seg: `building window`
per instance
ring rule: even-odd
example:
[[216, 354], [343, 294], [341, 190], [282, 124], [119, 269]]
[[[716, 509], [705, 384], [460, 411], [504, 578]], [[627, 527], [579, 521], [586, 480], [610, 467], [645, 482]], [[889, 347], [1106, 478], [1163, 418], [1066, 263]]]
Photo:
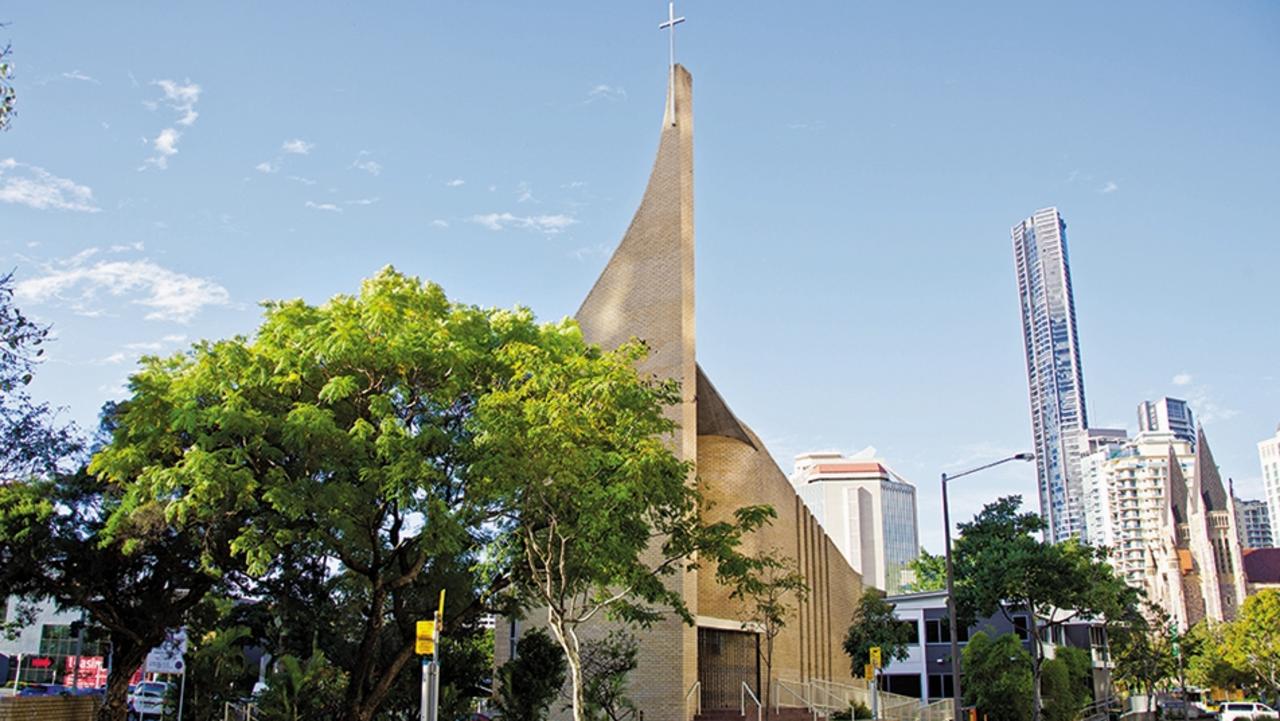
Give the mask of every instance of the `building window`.
[[930, 619], [926, 621], [926, 643], [950, 643], [950, 638], [949, 625], [946, 619]]
[[1016, 615], [1012, 617], [1014, 632], [1020, 640], [1026, 641], [1030, 638], [1029, 629], [1029, 618], [1025, 615]]
[[909, 645], [916, 645], [920, 644], [919, 629], [917, 622], [913, 620], [901, 621], [900, 624], [905, 630], [906, 642]]
[[942, 699], [951, 697], [954, 692], [953, 677], [949, 674], [930, 674], [928, 678], [929, 694], [929, 699]]
[[[944, 617], [939, 619], [931, 619], [926, 621], [926, 643], [950, 643], [951, 638], [950, 633], [949, 619]], [[957, 628], [958, 643], [966, 643], [969, 639], [969, 628], [961, 626]]]

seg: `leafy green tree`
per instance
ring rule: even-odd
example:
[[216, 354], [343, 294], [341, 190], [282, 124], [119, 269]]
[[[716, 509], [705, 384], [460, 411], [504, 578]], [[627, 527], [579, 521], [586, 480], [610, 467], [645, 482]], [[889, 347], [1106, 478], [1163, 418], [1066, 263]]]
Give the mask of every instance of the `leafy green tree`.
[[317, 650], [305, 662], [291, 655], [285, 655], [276, 660], [274, 672], [268, 677], [268, 686], [259, 699], [258, 704], [263, 721], [323, 721], [334, 718], [342, 711], [344, 689], [347, 685], [343, 672], [328, 661], [323, 653]]
[[1090, 680], [1092, 663], [1089, 654], [1081, 649], [1063, 646], [1055, 649], [1055, 657], [1043, 663], [1042, 679], [1044, 703], [1044, 718], [1048, 721], [1076, 721], [1085, 707], [1092, 701]]
[[904, 592], [911, 593], [942, 590], [946, 587], [945, 555], [933, 555], [922, 547], [918, 556], [907, 564], [907, 569], [913, 572], [915, 578], [911, 583], [904, 586]]
[[756, 646], [765, 672], [761, 698], [766, 708], [770, 705], [775, 642], [799, 604], [808, 596], [809, 588], [794, 559], [775, 549], [760, 553], [748, 559], [749, 572], [737, 576], [731, 598], [744, 602], [739, 608], [744, 628], [759, 632], [764, 643]]
[[993, 638], [981, 631], [972, 635], [962, 651], [962, 688], [965, 704], [977, 707], [980, 717], [990, 721], [1025, 721], [1032, 714], [1032, 660], [1015, 634], [1006, 634]]
[[[74, 468], [81, 458], [82, 445], [73, 427], [57, 423], [54, 411], [46, 404], [33, 401], [26, 389], [32, 380], [44, 353], [44, 345], [49, 339], [50, 327], [36, 323], [26, 316], [13, 304], [14, 288], [13, 273], [0, 274], [0, 439], [0, 479], [8, 481], [25, 479], [34, 476], [44, 476]], [[5, 80], [4, 52], [0, 52], [0, 127], [4, 126], [3, 96]]]
[[1176, 665], [1168, 635], [1169, 617], [1159, 606], [1148, 602], [1142, 609], [1136, 607], [1127, 610], [1121, 615], [1108, 618], [1106, 627], [1110, 652], [1115, 668], [1114, 677], [1130, 694], [1147, 696], [1149, 708], [1157, 687], [1176, 673]]
[[[10, 61], [11, 47], [7, 42], [0, 50], [0, 130], [8, 130], [15, 112], [16, 96], [16, 90], [12, 84], [13, 72], [13, 67]], [[0, 27], [5, 27], [4, 23], [0, 23]]]
[[124, 490], [131, 478], [89, 470], [0, 486], [0, 588], [8, 595], [52, 599], [60, 608], [82, 608], [92, 623], [105, 630], [113, 651], [105, 701], [98, 713], [99, 721], [125, 721], [128, 682], [149, 651], [164, 641], [167, 631], [183, 626], [190, 611], [236, 567], [230, 552], [231, 535], [244, 521], [215, 499], [208, 499], [208, 515], [204, 519], [172, 518], [170, 498], [130, 499]]
[[1249, 674], [1236, 667], [1228, 658], [1228, 645], [1227, 636], [1231, 624], [1202, 621], [1191, 628], [1184, 637], [1182, 645], [1186, 654], [1186, 677], [1189, 683], [1207, 688], [1244, 689], [1253, 685]]
[[1227, 626], [1224, 636], [1224, 658], [1235, 668], [1249, 675], [1256, 687], [1272, 699], [1280, 698], [1280, 590], [1263, 590], [1245, 600], [1236, 619]]
[[585, 704], [579, 626], [601, 616], [645, 626], [670, 609], [691, 625], [694, 621], [677, 586], [667, 580], [697, 562], [725, 576], [749, 570], [749, 563], [735, 553], [742, 535], [770, 520], [772, 508], [752, 506], [735, 510], [732, 521], [707, 523], [690, 465], [677, 458], [668, 444], [676, 425], [664, 412], [681, 398], [677, 382], [644, 377], [635, 368], [648, 351], [635, 341], [608, 352], [586, 344], [574, 323], [545, 326], [539, 337], [503, 346], [498, 357], [513, 370], [508, 383], [479, 399], [473, 425], [479, 453], [468, 474], [474, 487], [500, 508], [497, 526], [503, 531], [492, 548], [491, 558], [511, 570], [514, 591], [525, 605], [545, 609], [548, 630], [564, 650], [571, 682], [573, 717], [581, 721]]
[[1010, 609], [1026, 611], [1032, 643], [1033, 721], [1041, 721], [1042, 701], [1040, 684], [1046, 638], [1051, 638], [1053, 629], [1078, 618], [1116, 618], [1137, 605], [1138, 592], [1126, 584], [1107, 563], [1106, 550], [1070, 540], [1056, 545], [1036, 537], [1048, 527], [1035, 513], [1020, 513], [1021, 496], [1009, 496], [987, 505], [971, 522], [960, 524], [961, 535], [954, 552], [958, 616], [963, 622], [1000, 613], [1010, 618]]
[[869, 660], [870, 649], [877, 646], [881, 648], [882, 662], [886, 665], [895, 660], [905, 660], [908, 654], [911, 630], [908, 623], [898, 620], [894, 614], [895, 605], [887, 601], [884, 592], [867, 586], [856, 607], [842, 646], [850, 658], [853, 672], [856, 677]]
[[[341, 720], [369, 721], [397, 685], [413, 655], [415, 621], [430, 617], [441, 580], [466, 562], [487, 541], [489, 512], [464, 487], [465, 470], [476, 454], [467, 424], [478, 399], [509, 380], [510, 372], [498, 351], [507, 344], [558, 336], [563, 329], [540, 330], [527, 310], [495, 311], [450, 302], [439, 287], [387, 269], [364, 283], [358, 296], [340, 295], [317, 307], [299, 300], [267, 303], [264, 320], [255, 337], [200, 343], [185, 355], [146, 359], [131, 381], [133, 396], [127, 401], [112, 443], [96, 455], [93, 467], [126, 486], [126, 504], [164, 497], [167, 517], [186, 522], [224, 513], [224, 505], [252, 520], [239, 525], [232, 546], [250, 574], [266, 578], [291, 548], [302, 548], [337, 577], [355, 624], [347, 630], [353, 645], [340, 657], [347, 682]], [[450, 607], [445, 618], [458, 618], [458, 608]]]
[[585, 642], [583, 648], [584, 699], [586, 703], [586, 716], [593, 721], [625, 721], [639, 718], [639, 709], [628, 696], [628, 676], [638, 665], [638, 643], [634, 635], [624, 630], [615, 630], [602, 639]]
[[565, 681], [567, 667], [561, 646], [538, 627], [524, 633], [519, 640], [516, 657], [503, 665], [498, 671], [498, 681], [496, 706], [505, 721], [543, 721]]

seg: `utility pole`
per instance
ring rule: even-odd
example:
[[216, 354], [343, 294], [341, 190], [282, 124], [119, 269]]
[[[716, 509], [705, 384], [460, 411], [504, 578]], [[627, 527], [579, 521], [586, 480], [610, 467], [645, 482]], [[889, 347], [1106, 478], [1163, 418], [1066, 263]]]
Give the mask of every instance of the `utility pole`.
[[439, 605], [432, 621], [418, 621], [416, 628], [415, 651], [422, 657], [421, 662], [422, 675], [420, 721], [438, 721], [440, 658], [439, 646], [442, 626], [445, 591], [441, 590], [439, 597]]

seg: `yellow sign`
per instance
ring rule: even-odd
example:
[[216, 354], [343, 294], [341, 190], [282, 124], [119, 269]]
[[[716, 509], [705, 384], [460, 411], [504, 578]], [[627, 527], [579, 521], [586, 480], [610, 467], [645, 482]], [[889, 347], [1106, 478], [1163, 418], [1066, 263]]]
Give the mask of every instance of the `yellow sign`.
[[872, 667], [879, 668], [882, 666], [881, 647], [875, 646], [870, 648], [870, 660]]
[[432, 655], [435, 651], [435, 621], [418, 621], [416, 625], [416, 635], [415, 652], [419, 655]]
[[874, 673], [875, 669], [874, 665], [870, 664], [866, 664], [864, 667], [864, 676], [865, 680], [870, 681], [874, 681]]

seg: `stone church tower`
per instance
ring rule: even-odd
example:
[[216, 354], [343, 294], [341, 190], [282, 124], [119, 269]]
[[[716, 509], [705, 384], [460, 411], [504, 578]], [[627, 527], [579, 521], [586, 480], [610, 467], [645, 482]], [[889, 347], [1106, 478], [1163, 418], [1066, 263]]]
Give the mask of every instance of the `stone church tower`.
[[1237, 532], [1234, 499], [1224, 486], [1204, 433], [1200, 427], [1195, 448], [1195, 468], [1188, 481], [1171, 446], [1169, 460], [1169, 471], [1164, 492], [1164, 537], [1159, 547], [1150, 549], [1147, 589], [1152, 599], [1167, 611], [1180, 628], [1186, 629], [1202, 620], [1225, 621], [1233, 620], [1246, 595], [1242, 554]]

